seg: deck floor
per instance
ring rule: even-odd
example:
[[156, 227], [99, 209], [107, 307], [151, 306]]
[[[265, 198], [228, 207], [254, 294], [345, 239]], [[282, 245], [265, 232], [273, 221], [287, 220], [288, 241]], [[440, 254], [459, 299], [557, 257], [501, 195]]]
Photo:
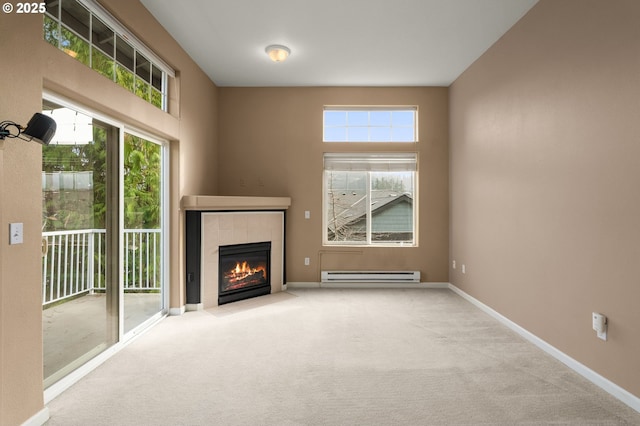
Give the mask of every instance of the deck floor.
[[[67, 373], [76, 368], [80, 364], [117, 342], [117, 319], [112, 319], [107, 309], [107, 298], [103, 293], [84, 296], [43, 310], [43, 340], [44, 374], [45, 380], [59, 372]], [[154, 315], [161, 311], [161, 294], [130, 293], [125, 295], [124, 306], [124, 333], [130, 331]]]

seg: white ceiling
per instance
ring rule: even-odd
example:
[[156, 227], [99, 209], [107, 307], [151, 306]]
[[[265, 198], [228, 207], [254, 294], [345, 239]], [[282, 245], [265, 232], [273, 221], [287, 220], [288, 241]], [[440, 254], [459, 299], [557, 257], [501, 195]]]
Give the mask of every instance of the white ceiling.
[[[144, 5], [218, 86], [448, 86], [528, 11], [539, 0], [226, 0], [140, 0]], [[272, 63], [263, 49], [269, 44], [284, 44], [291, 49], [291, 56], [283, 63]]]

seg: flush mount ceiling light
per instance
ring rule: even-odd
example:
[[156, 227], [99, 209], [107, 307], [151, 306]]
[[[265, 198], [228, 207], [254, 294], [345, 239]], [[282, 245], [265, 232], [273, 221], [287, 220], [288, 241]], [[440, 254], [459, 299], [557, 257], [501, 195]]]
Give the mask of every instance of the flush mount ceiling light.
[[288, 47], [281, 45], [268, 45], [265, 50], [267, 54], [268, 54], [272, 61], [277, 62], [282, 62], [287, 59], [291, 51]]

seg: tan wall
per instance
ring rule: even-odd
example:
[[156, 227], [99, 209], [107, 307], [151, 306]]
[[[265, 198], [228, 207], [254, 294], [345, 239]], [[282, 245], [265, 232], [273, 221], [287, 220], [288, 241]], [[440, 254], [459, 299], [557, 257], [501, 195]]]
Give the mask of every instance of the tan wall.
[[[219, 185], [221, 195], [290, 196], [293, 204], [287, 213], [287, 282], [318, 282], [321, 269], [400, 269], [421, 270], [423, 281], [448, 281], [448, 88], [220, 88]], [[331, 248], [322, 246], [322, 185], [323, 153], [333, 151], [404, 151], [419, 152], [419, 248]], [[419, 109], [420, 142], [416, 144], [346, 144], [322, 142], [322, 113], [324, 105], [417, 105]], [[304, 266], [304, 257], [311, 258], [311, 266]], [[305, 210], [311, 211], [311, 220], [304, 219]]]
[[[184, 289], [182, 280], [181, 219], [179, 212], [179, 198], [186, 193], [215, 194], [217, 187], [215, 171], [210, 167], [217, 153], [217, 88], [155, 21], [137, 0], [106, 0], [101, 2], [126, 25], [135, 30], [135, 34], [178, 71], [179, 76], [172, 91], [171, 114], [166, 114], [104, 78], [42, 40], [42, 15], [0, 14], [0, 56], [5, 58], [0, 64], [0, 120], [12, 120], [25, 125], [33, 113], [41, 110], [43, 87], [80, 104], [171, 141], [172, 168], [171, 197], [171, 307], [184, 306]], [[0, 142], [0, 425], [19, 425], [43, 409], [41, 279], [40, 275], [41, 205], [41, 148], [38, 144], [9, 139]], [[21, 245], [8, 245], [8, 224], [12, 222], [24, 222], [25, 243]]]
[[[640, 26], [640, 2], [633, 0], [541, 0], [531, 11], [473, 65], [451, 86], [451, 259], [467, 266], [467, 273], [451, 269], [451, 282], [544, 340], [635, 395], [640, 397], [640, 324], [638, 264], [640, 257], [640, 166], [640, 78]], [[598, 340], [591, 326], [591, 311], [599, 311], [609, 317], [609, 341]]]
[[[40, 194], [41, 150], [39, 145], [11, 139], [0, 141], [0, 358], [0, 425], [20, 424], [43, 407], [42, 382], [41, 293], [39, 268], [40, 256], [41, 198]], [[0, 121], [13, 120], [25, 124], [34, 112], [41, 110], [41, 66], [37, 55], [17, 53], [37, 42], [38, 27], [27, 17], [14, 15], [10, 17], [3, 14], [0, 18], [0, 56], [12, 59], [0, 61]], [[9, 246], [8, 223], [19, 222], [24, 223], [24, 244]], [[19, 34], [25, 28], [25, 34]]]

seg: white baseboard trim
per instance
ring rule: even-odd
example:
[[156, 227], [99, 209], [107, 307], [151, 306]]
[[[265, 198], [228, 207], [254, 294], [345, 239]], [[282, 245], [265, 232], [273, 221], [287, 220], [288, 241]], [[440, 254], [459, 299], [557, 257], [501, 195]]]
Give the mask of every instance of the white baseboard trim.
[[556, 348], [489, 307], [452, 284], [447, 285], [453, 291], [518, 334], [587, 379], [636, 411], [640, 412], [640, 398], [634, 395], [562, 352]]
[[203, 303], [199, 303], [197, 304], [186, 304], [185, 306], [186, 312], [189, 312], [203, 310]]
[[50, 416], [48, 407], [44, 407], [44, 408], [30, 418], [21, 425], [24, 426], [41, 426], [45, 424], [49, 420]]
[[295, 289], [314, 288], [320, 288], [320, 283], [318, 282], [287, 282], [287, 290]]
[[176, 308], [170, 308], [168, 314], [171, 316], [179, 316], [183, 315], [186, 311], [186, 306], [183, 305], [183, 306]]
[[376, 289], [380, 288], [389, 289], [412, 289], [449, 288], [449, 283], [439, 282], [404, 283], [402, 282], [366, 282], [362, 283], [358, 282], [332, 282], [328, 283], [324, 282], [290, 282], [286, 284], [288, 289], [317, 288], [332, 288], [355, 289]]

